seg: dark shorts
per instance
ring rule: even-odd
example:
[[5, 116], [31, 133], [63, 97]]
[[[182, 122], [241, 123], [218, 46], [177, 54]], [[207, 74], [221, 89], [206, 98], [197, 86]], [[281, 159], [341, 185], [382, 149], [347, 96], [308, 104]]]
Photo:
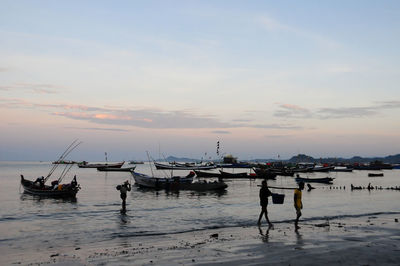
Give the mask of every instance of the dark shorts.
[[120, 196], [122, 200], [126, 200], [127, 196], [127, 194], [123, 193], [121, 193]]
[[261, 210], [265, 212], [267, 212], [267, 205], [261, 205]]

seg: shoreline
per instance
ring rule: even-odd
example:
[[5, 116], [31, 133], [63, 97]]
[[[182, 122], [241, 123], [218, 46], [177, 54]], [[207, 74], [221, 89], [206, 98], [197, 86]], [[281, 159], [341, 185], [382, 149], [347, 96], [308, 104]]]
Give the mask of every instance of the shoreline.
[[41, 251], [37, 250], [22, 251], [18, 254], [11, 254], [5, 258], [0, 259], [1, 264], [8, 265], [12, 264], [31, 265], [45, 264], [62, 265], [173, 265], [181, 264], [186, 265], [264, 265], [268, 264], [289, 265], [319, 265], [323, 264], [338, 265], [397, 265], [400, 260], [400, 214], [395, 213], [387, 214], [374, 214], [356, 217], [340, 217], [328, 220], [300, 220], [301, 229], [295, 232], [293, 223], [285, 222], [279, 222], [269, 229], [264, 219], [262, 226], [246, 226], [221, 228], [181, 233], [151, 236], [122, 237], [100, 243], [85, 245], [75, 245], [56, 250]]

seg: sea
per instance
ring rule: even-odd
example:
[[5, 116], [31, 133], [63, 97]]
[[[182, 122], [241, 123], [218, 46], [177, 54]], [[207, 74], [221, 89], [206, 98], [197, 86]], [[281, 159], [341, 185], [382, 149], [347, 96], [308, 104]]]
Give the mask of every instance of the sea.
[[[46, 176], [52, 167], [51, 162], [0, 162], [0, 254], [18, 254], [23, 250], [39, 251], [46, 249], [56, 250], [84, 245], [105, 245], [121, 241], [121, 245], [127, 241], [135, 241], [135, 237], [149, 237], [227, 227], [255, 226], [260, 212], [259, 197], [261, 179], [245, 180], [227, 179], [228, 188], [221, 192], [195, 192], [191, 191], [169, 192], [162, 190], [143, 189], [133, 185], [127, 197], [127, 215], [120, 214], [121, 200], [116, 186], [127, 180], [134, 183], [130, 172], [100, 172], [95, 169], [80, 168], [73, 166], [63, 181], [70, 182], [75, 174], [82, 189], [78, 192], [76, 200], [41, 198], [25, 194], [20, 184], [20, 174], [24, 175], [26, 179], [34, 180], [40, 176]], [[400, 191], [384, 189], [390, 187], [400, 186], [400, 170], [385, 170], [381, 171], [361, 171], [300, 174], [304, 177], [334, 177], [333, 185], [311, 183], [315, 189], [303, 192], [303, 221], [375, 215], [390, 213], [400, 213], [399, 207]], [[293, 204], [293, 188], [297, 186], [294, 177], [278, 176], [276, 180], [268, 180], [269, 186], [284, 187], [289, 189], [271, 189], [272, 192], [285, 195], [283, 204], [273, 204], [270, 199], [268, 207], [269, 217], [274, 224], [291, 224], [296, 216]], [[178, 171], [156, 170], [148, 163], [136, 165], [136, 172], [157, 176], [186, 175], [189, 171]], [[369, 183], [382, 189], [366, 190], [350, 190], [351, 185], [367, 187]], [[65, 167], [61, 164], [51, 178], [57, 179]], [[370, 172], [385, 174], [383, 177], [367, 177]], [[227, 171], [238, 172], [249, 171], [244, 169], [223, 169]]]

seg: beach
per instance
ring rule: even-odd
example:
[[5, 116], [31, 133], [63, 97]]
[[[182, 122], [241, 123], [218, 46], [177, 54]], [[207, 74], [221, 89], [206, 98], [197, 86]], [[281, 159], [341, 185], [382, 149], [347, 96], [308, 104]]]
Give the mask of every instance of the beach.
[[[260, 211], [259, 194], [261, 180], [226, 180], [228, 188], [220, 192], [200, 192], [186, 191], [172, 192], [161, 190], [144, 189], [134, 185], [127, 196], [127, 215], [120, 214], [121, 201], [117, 185], [127, 180], [132, 180], [130, 173], [104, 172], [88, 169], [73, 168], [73, 172], [82, 188], [75, 200], [43, 198], [25, 194], [20, 187], [19, 172], [30, 178], [43, 175], [51, 167], [51, 163], [15, 162], [0, 162], [1, 169], [0, 204], [0, 255], [0, 265], [36, 265], [40, 264], [71, 265], [249, 265], [322, 265], [397, 265], [399, 260], [400, 226], [400, 213], [398, 206], [399, 191], [382, 189], [366, 190], [350, 190], [350, 185], [365, 186], [369, 183], [386, 188], [398, 185], [398, 170], [386, 170], [384, 178], [370, 178], [364, 171], [354, 171], [350, 173], [334, 173], [329, 176], [334, 178], [333, 185], [313, 184], [315, 190], [302, 192], [303, 214], [299, 223], [301, 229], [296, 233], [294, 229], [295, 211], [293, 205], [293, 190], [271, 189], [273, 193], [286, 194], [284, 204], [274, 204], [269, 200], [268, 211], [270, 220], [275, 224], [269, 231], [265, 219], [260, 228], [256, 225]], [[272, 187], [296, 187], [294, 177], [282, 177], [267, 182]], [[138, 172], [151, 173], [149, 164], [137, 165]], [[310, 177], [324, 177], [326, 173], [312, 173]]]
[[140, 237], [122, 237], [115, 241], [86, 245], [71, 246], [70, 248], [41, 250], [37, 254], [36, 250], [23, 251], [19, 254], [14, 254], [0, 259], [2, 265], [16, 264], [31, 265], [45, 264], [66, 265], [323, 265], [397, 265], [400, 260], [400, 225], [398, 221], [400, 213], [391, 214], [375, 214], [353, 217], [344, 217], [328, 220], [300, 220], [301, 227], [296, 233], [292, 222], [288, 221], [277, 223], [271, 229], [265, 224], [260, 227], [254, 226], [220, 228], [174, 234]]

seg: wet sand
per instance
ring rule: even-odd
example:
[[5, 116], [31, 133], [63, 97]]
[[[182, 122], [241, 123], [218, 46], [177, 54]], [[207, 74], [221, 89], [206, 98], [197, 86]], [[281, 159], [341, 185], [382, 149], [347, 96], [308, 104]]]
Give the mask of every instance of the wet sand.
[[0, 265], [20, 264], [25, 265], [50, 264], [61, 265], [209, 265], [266, 265], [270, 264], [289, 265], [399, 265], [400, 257], [400, 214], [380, 214], [368, 216], [340, 218], [329, 220], [300, 220], [301, 229], [295, 232], [293, 222], [287, 222], [275, 223], [273, 228], [268, 229], [264, 219], [262, 226], [237, 227], [223, 228], [175, 234], [139, 237], [123, 237], [113, 240], [86, 246], [73, 246], [59, 250], [36, 250], [23, 251], [19, 254], [9, 254], [9, 256], [1, 256]]

